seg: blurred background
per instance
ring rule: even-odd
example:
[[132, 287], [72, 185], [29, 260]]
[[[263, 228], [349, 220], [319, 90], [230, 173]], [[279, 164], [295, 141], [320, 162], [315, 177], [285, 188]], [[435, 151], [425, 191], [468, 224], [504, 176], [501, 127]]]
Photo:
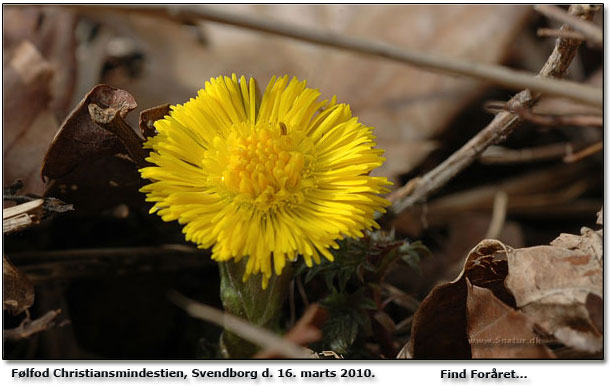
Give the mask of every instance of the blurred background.
[[[4, 236], [4, 254], [33, 281], [36, 297], [30, 311], [34, 319], [53, 309], [62, 309], [54, 327], [28, 338], [5, 343], [4, 358], [213, 358], [220, 329], [192, 319], [165, 300], [168, 289], [176, 289], [205, 303], [220, 307], [218, 270], [205, 253], [185, 243], [178, 225], [147, 214], [149, 206], [137, 190], [143, 184], [132, 163], [113, 154], [83, 161], [70, 174], [46, 183], [39, 177], [44, 155], [64, 119], [94, 85], [102, 83], [130, 92], [139, 106], [126, 119], [132, 127], [138, 127], [138, 112], [164, 103], [179, 104], [194, 96], [210, 77], [234, 74], [256, 77], [262, 89], [273, 75], [293, 74], [321, 92], [324, 99], [337, 95], [338, 101], [348, 103], [360, 121], [375, 128], [378, 146], [386, 151], [387, 162], [375, 173], [392, 179], [395, 188], [435, 167], [489, 123], [493, 116], [483, 108], [488, 101], [507, 101], [514, 93], [479, 81], [421, 70], [404, 64], [208, 21], [181, 23], [160, 13], [153, 16], [133, 6], [120, 11], [102, 6], [3, 6], [3, 186], [22, 180], [21, 194], [52, 196], [74, 206], [74, 210], [45, 219], [37, 226]], [[416, 270], [400, 265], [387, 280], [416, 304], [387, 312], [395, 319], [398, 346], [409, 338], [408, 316], [436, 283], [454, 278], [461, 269], [466, 252], [487, 235], [498, 191], [507, 193], [506, 218], [495, 237], [515, 248], [549, 243], [561, 232], [578, 233], [581, 226], [592, 226], [603, 203], [603, 153], [573, 162], [564, 162], [567, 146], [575, 152], [603, 139], [602, 127], [544, 126], [526, 122], [493, 153], [488, 153], [428, 200], [427, 205], [406, 212], [391, 223], [401, 237], [422, 241], [431, 251]], [[479, 62], [499, 64], [537, 74], [553, 48], [554, 38], [537, 37], [537, 29], [559, 27], [525, 5], [252, 5], [208, 6], [262, 20], [274, 20]], [[581, 45], [567, 78], [602, 87], [603, 50]], [[505, 160], [506, 151], [542, 147], [556, 149], [551, 157]], [[558, 98], [551, 98], [539, 108], [583, 113], [597, 110]], [[5, 313], [5, 329], [17, 326], [22, 318]], [[593, 21], [601, 25], [601, 11]]]

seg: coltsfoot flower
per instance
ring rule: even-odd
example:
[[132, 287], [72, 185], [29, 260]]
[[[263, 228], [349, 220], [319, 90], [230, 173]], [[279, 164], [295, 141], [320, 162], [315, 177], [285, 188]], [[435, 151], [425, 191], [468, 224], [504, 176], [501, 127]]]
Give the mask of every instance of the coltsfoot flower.
[[372, 129], [358, 122], [346, 104], [337, 104], [336, 99], [319, 101], [319, 90], [306, 88], [306, 82], [285, 76], [271, 79], [261, 99], [257, 99], [255, 79], [238, 78], [234, 76], [211, 78], [195, 98], [182, 105], [173, 106], [170, 115], [154, 123], [158, 134], [147, 141], [144, 147], [152, 149], [148, 161], [156, 165], [140, 169], [141, 176], [153, 182], [141, 189], [147, 194], [147, 201], [154, 202], [151, 213], [157, 212], [164, 221], [179, 220], [187, 239], [202, 248], [212, 247], [212, 258], [217, 261], [247, 259], [244, 281], [252, 274], [262, 273], [264, 289], [273, 271], [279, 276], [287, 261], [294, 261], [300, 254], [308, 266], [320, 262], [321, 256], [333, 261], [329, 248], [338, 248], [337, 240], [347, 237], [363, 237], [362, 231], [380, 227], [373, 219], [375, 211], [383, 212], [389, 202], [378, 195], [387, 192], [385, 186], [390, 184], [386, 178], [369, 176], [369, 172], [383, 163], [382, 150], [376, 149]]

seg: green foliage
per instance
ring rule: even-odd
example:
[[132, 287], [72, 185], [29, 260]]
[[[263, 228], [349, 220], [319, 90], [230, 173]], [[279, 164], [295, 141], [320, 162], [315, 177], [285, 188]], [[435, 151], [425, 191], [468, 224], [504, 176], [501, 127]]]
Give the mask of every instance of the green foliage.
[[340, 240], [340, 248], [337, 250], [333, 250], [335, 261], [331, 262], [324, 260], [319, 264], [309, 269], [303, 265], [299, 271], [300, 272], [306, 271], [305, 280], [306, 285], [315, 277], [323, 277], [330, 291], [335, 288], [338, 292], [344, 292], [348, 281], [355, 276], [359, 278], [361, 282], [364, 282], [364, 271], [374, 272], [375, 267], [366, 260], [367, 254], [366, 245], [359, 240], [351, 239]]
[[363, 330], [368, 332], [371, 328], [367, 310], [373, 310], [377, 308], [375, 303], [371, 299], [367, 297], [363, 287], [361, 289], [352, 294], [334, 292], [322, 300], [321, 305], [327, 309], [329, 313], [327, 321], [323, 327], [323, 338], [330, 349], [340, 354], [346, 354], [358, 335], [359, 331]]
[[304, 275], [304, 281], [306, 285], [319, 280], [324, 282], [330, 293], [320, 300], [321, 305], [328, 311], [328, 318], [323, 328], [323, 348], [332, 350], [341, 354], [349, 353], [359, 336], [364, 337], [371, 333], [371, 311], [381, 309], [381, 283], [390, 266], [397, 262], [403, 262], [413, 269], [419, 272], [419, 264], [422, 254], [428, 252], [427, 248], [419, 241], [412, 243], [405, 240], [396, 240], [393, 232], [376, 231], [367, 234], [361, 239], [346, 239], [339, 242], [340, 248], [333, 251], [335, 262], [325, 261], [311, 268], [300, 266], [297, 270], [297, 275]]
[[421, 270], [420, 263], [422, 254], [427, 255], [431, 254], [430, 250], [420, 241], [418, 241], [411, 243], [405, 243], [398, 248], [398, 252], [402, 260], [412, 269], [421, 275]]

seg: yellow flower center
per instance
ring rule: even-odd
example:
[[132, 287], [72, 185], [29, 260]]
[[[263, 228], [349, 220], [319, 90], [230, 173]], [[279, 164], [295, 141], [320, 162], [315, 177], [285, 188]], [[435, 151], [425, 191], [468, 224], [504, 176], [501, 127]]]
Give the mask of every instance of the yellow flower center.
[[275, 130], [269, 129], [252, 130], [248, 135], [232, 137], [228, 142], [228, 157], [226, 166], [221, 175], [221, 180], [227, 190], [237, 195], [241, 194], [250, 199], [260, 202], [280, 201], [288, 199], [297, 191], [302, 178], [305, 162], [304, 154], [296, 149], [292, 139], [287, 133], [286, 126], [281, 122]]

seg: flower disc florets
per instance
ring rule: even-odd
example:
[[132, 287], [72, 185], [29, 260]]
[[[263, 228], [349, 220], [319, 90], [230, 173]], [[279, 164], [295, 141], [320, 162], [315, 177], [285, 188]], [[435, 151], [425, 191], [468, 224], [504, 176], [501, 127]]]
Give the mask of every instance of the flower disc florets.
[[154, 123], [159, 134], [149, 139], [145, 146], [152, 149], [148, 161], [156, 165], [141, 170], [142, 177], [154, 181], [141, 190], [147, 193], [147, 200], [155, 203], [150, 213], [157, 211], [164, 221], [178, 220], [184, 227], [187, 240], [195, 242], [202, 248], [212, 247], [212, 258], [218, 261], [247, 258], [245, 281], [251, 274], [262, 272], [264, 288], [274, 270], [279, 276], [287, 261], [292, 261], [301, 255], [308, 266], [320, 262], [320, 255], [333, 260], [329, 247], [338, 248], [336, 240], [346, 237], [362, 237], [362, 230], [378, 227], [373, 219], [374, 211], [382, 211], [389, 203], [377, 194], [388, 192], [384, 186], [389, 184], [385, 178], [368, 176], [369, 172], [383, 163], [382, 151], [374, 148], [372, 130], [352, 117], [349, 106], [331, 101], [318, 101], [319, 91], [305, 88], [305, 82], [283, 77], [271, 80], [261, 100], [257, 100], [255, 80], [233, 77], [212, 78], [198, 96], [183, 105], [173, 106], [170, 115]]

